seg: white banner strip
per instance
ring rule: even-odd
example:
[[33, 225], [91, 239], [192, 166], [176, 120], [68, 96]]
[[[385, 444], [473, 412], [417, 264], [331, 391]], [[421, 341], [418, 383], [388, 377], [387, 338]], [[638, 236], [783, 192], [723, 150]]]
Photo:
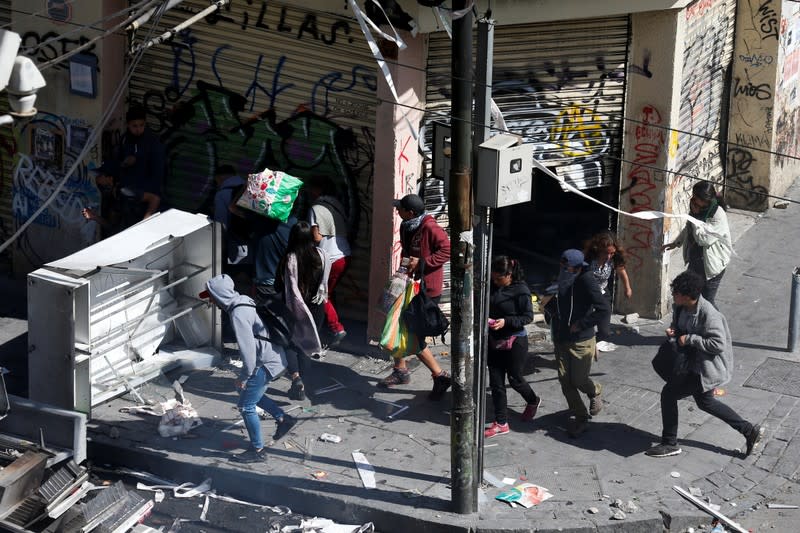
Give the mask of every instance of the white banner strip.
[[[691, 223], [698, 227], [704, 227], [708, 231], [707, 224], [687, 214], [669, 214], [659, 211], [649, 210], [634, 212], [627, 212], [611, 206], [603, 202], [588, 195], [579, 189], [568, 183], [562, 178], [543, 165], [535, 159], [533, 159], [534, 166], [560, 183], [562, 188], [600, 205], [619, 214], [645, 220], [653, 220], [665, 218], [671, 218], [683, 220]], [[719, 235], [712, 232], [708, 232], [711, 234]]]
[[367, 40], [369, 46], [383, 74], [395, 101], [399, 103], [399, 98], [395, 88], [391, 74], [385, 61], [374, 38], [369, 30], [366, 20], [369, 20], [359, 7], [355, 0], [349, 0], [351, 7]]

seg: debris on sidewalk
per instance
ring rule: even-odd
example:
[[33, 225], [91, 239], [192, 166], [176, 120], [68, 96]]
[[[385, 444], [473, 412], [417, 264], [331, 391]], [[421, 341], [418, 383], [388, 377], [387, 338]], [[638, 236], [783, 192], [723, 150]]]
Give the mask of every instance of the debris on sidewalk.
[[633, 324], [639, 321], [639, 314], [637, 313], [629, 313], [631, 314], [627, 314], [622, 318], [622, 322], [628, 324]]
[[789, 201], [785, 200], [778, 200], [773, 203], [773, 208], [780, 209], [787, 209], [789, 205]]
[[346, 388], [343, 384], [335, 379], [331, 378], [332, 381], [334, 381], [334, 384], [329, 386], [318, 389], [313, 393], [316, 395], [324, 394], [326, 393]]
[[324, 442], [335, 443], [340, 443], [343, 439], [338, 435], [327, 433], [323, 433], [319, 436], [319, 440]]
[[303, 520], [297, 525], [288, 525], [279, 530], [282, 533], [368, 533], [373, 533], [375, 530], [372, 522], [368, 522], [360, 526], [359, 525], [339, 524], [329, 519], [319, 518], [314, 518]]
[[323, 471], [315, 471], [317, 472], [313, 472], [309, 475], [315, 479], [319, 480], [326, 479], [328, 475], [327, 472]]
[[386, 419], [392, 420], [400, 414], [408, 409], [409, 407], [408, 405], [404, 405], [389, 401], [378, 398], [373, 398], [374, 400], [391, 406], [395, 408], [395, 410], [387, 414]]
[[614, 351], [619, 347], [615, 344], [607, 341], [599, 341], [596, 345], [598, 351], [603, 352], [609, 352]]
[[359, 451], [352, 452], [352, 456], [357, 468], [360, 477], [365, 488], [376, 488], [375, 473], [374, 467], [369, 462], [364, 454]]
[[727, 528], [734, 533], [749, 533], [746, 529], [742, 528], [738, 523], [730, 519], [719, 511], [719, 506], [713, 507], [690, 494], [689, 492], [678, 486], [673, 486], [673, 488], [678, 494], [701, 510], [715, 518]]
[[527, 508], [537, 505], [553, 496], [546, 488], [530, 483], [522, 483], [497, 495], [495, 499], [508, 502], [511, 506], [518, 505]]
[[798, 505], [787, 504], [775, 503], [768, 503], [766, 508], [773, 509], [799, 509]]

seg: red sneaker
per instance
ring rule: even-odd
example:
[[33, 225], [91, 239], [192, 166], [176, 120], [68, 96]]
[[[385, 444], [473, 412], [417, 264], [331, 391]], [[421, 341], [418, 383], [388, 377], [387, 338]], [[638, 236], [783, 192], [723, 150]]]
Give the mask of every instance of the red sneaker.
[[491, 426], [490, 426], [484, 430], [484, 438], [488, 439], [496, 436], [509, 433], [510, 431], [508, 423], [504, 424], [498, 424], [497, 422], [493, 422]]

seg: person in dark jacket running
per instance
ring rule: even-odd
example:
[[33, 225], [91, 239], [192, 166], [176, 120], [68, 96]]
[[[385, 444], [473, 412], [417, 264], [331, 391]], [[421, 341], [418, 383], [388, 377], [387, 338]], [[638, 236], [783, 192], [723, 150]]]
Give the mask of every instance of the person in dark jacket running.
[[256, 310], [255, 304], [252, 298], [238, 293], [234, 288], [234, 282], [226, 273], [210, 279], [206, 284], [207, 290], [200, 293], [199, 298], [210, 298], [213, 303], [229, 314], [243, 363], [242, 368], [234, 382], [234, 386], [240, 395], [238, 404], [251, 444], [245, 452], [230, 457], [231, 461], [242, 463], [254, 463], [266, 460], [266, 448], [263, 441], [259, 417], [255, 407], [260, 407], [276, 420], [277, 426], [273, 440], [277, 440], [286, 435], [296, 422], [294, 418], [287, 414], [270, 398], [265, 394], [270, 383], [284, 372], [287, 365], [285, 351], [281, 346], [271, 343], [268, 339], [268, 333]]
[[[576, 249], [567, 249], [561, 256], [561, 270], [558, 280], [558, 293], [547, 304], [546, 309], [551, 319], [551, 326], [560, 383], [564, 395], [574, 418], [570, 422], [568, 429], [570, 436], [577, 437], [585, 431], [590, 417], [598, 414], [602, 410], [601, 386], [589, 377], [596, 348], [595, 327], [610, 310], [608, 300], [603, 297], [595, 277], [587, 268], [583, 253]], [[590, 405], [588, 410], [579, 393], [585, 393], [590, 398]]]
[[524, 279], [524, 274], [518, 260], [503, 256], [498, 256], [492, 261], [491, 272], [492, 286], [489, 308], [488, 370], [494, 410], [494, 422], [484, 430], [485, 439], [509, 433], [505, 379], [507, 374], [509, 385], [526, 400], [527, 405], [521, 417], [523, 421], [529, 421], [534, 418], [542, 399], [537, 396], [525, 379], [523, 374], [528, 352], [528, 337], [524, 326], [533, 320], [533, 313], [530, 290]]

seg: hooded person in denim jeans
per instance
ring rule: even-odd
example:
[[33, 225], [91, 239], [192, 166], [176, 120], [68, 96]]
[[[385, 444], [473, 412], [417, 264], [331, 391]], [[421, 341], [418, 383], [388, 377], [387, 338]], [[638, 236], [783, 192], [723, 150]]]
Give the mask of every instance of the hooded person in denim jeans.
[[253, 299], [235, 291], [233, 281], [226, 273], [210, 279], [206, 284], [207, 290], [199, 294], [200, 298], [211, 298], [213, 303], [229, 314], [243, 363], [242, 368], [233, 384], [240, 395], [238, 404], [250, 441], [250, 447], [244, 452], [230, 457], [232, 461], [242, 463], [252, 463], [264, 461], [266, 457], [266, 449], [263, 442], [259, 416], [256, 410], [257, 406], [270, 414], [277, 422], [276, 432], [272, 439], [277, 440], [286, 435], [296, 422], [265, 394], [270, 382], [278, 377], [285, 371], [287, 364], [286, 357], [283, 347], [270, 343], [268, 332], [257, 313]]

